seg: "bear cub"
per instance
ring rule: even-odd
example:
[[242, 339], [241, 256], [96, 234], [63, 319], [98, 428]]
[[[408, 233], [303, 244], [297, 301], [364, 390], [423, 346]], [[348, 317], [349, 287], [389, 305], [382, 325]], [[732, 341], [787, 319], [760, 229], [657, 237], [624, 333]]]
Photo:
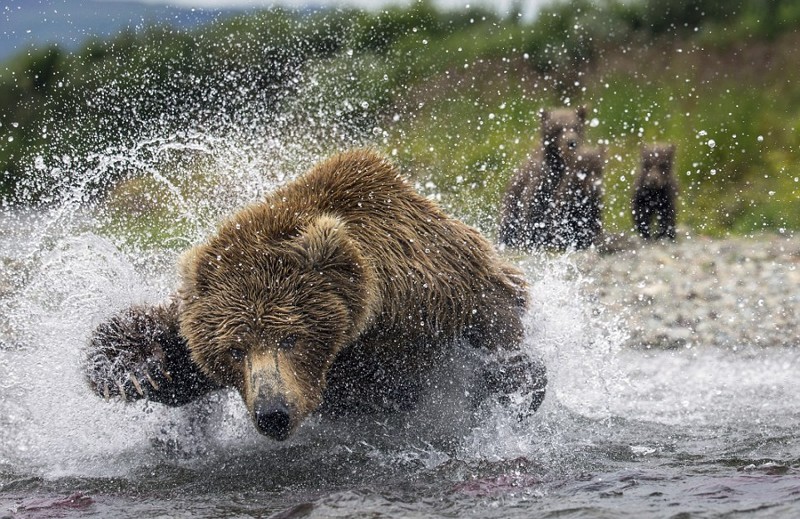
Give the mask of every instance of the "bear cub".
[[135, 306], [101, 324], [92, 336], [87, 359], [87, 379], [97, 395], [127, 399], [146, 398], [169, 405], [182, 405], [217, 389], [234, 388], [239, 392], [258, 431], [276, 440], [286, 440], [312, 412], [328, 413], [390, 411], [413, 406], [426, 381], [436, 381], [443, 363], [459, 361], [455, 345], [465, 343], [489, 353], [482, 375], [487, 389], [501, 395], [519, 391], [527, 396], [532, 412], [543, 400], [547, 378], [543, 365], [520, 350], [527, 297], [522, 272], [502, 259], [476, 230], [444, 214], [439, 207], [413, 190], [390, 162], [368, 150], [356, 150], [335, 155], [253, 205], [240, 210], [222, 223], [215, 234], [182, 257], [180, 288], [169, 304], [151, 307]]
[[675, 144], [655, 144], [643, 147], [641, 154], [641, 167], [634, 183], [634, 191], [632, 199], [632, 212], [635, 228], [643, 238], [648, 239], [668, 238], [672, 240], [676, 239], [676, 202], [678, 191], [677, 182], [673, 171]]
[[583, 148], [584, 131], [587, 112], [583, 106], [577, 109], [544, 110], [541, 115], [541, 146], [513, 175], [505, 191], [498, 234], [500, 243], [512, 247], [525, 249], [552, 248], [559, 249], [590, 247], [601, 230], [600, 210], [602, 203], [602, 157], [597, 150]]
[[575, 249], [579, 250], [586, 249], [597, 243], [602, 234], [603, 184], [603, 173], [605, 161], [605, 150], [601, 148], [580, 147], [571, 159], [564, 177], [554, 193], [552, 202], [553, 221], [550, 242], [550, 246], [560, 250]]

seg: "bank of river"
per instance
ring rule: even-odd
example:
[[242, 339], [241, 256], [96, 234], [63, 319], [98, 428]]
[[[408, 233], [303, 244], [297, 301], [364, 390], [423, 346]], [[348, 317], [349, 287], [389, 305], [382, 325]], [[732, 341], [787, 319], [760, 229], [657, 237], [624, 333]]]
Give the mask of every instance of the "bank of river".
[[715, 347], [727, 349], [800, 346], [800, 238], [790, 235], [765, 234], [755, 237], [739, 237], [715, 239], [700, 236], [691, 238], [683, 237], [677, 242], [646, 243], [631, 241], [626, 249], [612, 254], [598, 254], [591, 250], [574, 254], [576, 264], [587, 278], [586, 291], [610, 312], [623, 317], [631, 334], [627, 344], [633, 347], [651, 347], [668, 348]]

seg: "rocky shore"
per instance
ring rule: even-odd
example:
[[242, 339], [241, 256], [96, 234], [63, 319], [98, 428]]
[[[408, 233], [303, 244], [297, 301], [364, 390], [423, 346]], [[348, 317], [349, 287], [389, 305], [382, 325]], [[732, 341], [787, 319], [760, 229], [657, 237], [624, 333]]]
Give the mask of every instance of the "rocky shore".
[[629, 346], [641, 348], [687, 348], [712, 346], [734, 350], [747, 350], [765, 347], [800, 347], [800, 236], [766, 234], [751, 238], [740, 237], [720, 239], [682, 236], [677, 242], [646, 243], [632, 240], [618, 252], [602, 254], [592, 250], [573, 253], [577, 267], [586, 279], [585, 291], [611, 312], [624, 318], [630, 331]]

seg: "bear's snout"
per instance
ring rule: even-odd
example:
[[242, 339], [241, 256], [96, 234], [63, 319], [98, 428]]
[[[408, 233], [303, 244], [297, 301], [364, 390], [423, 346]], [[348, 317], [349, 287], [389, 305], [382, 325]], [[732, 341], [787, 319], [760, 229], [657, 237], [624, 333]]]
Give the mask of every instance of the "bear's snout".
[[280, 350], [249, 351], [244, 372], [243, 382], [240, 393], [255, 425], [261, 433], [276, 440], [285, 440], [310, 412], [317, 408], [321, 400], [321, 393], [303, 384], [297, 373], [304, 373]]
[[274, 439], [280, 441], [287, 439], [291, 430], [291, 420], [289, 407], [284, 399], [280, 398], [259, 398], [256, 402], [253, 412], [256, 425], [261, 433]]

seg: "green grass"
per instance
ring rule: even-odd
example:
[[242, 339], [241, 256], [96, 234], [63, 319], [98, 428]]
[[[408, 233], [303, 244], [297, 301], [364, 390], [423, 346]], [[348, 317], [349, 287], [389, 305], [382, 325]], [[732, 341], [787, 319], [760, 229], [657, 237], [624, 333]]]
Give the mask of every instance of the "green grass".
[[[425, 94], [425, 105], [398, 125], [386, 149], [396, 150], [401, 162], [416, 174], [423, 185], [430, 180], [442, 194], [446, 206], [491, 233], [496, 223], [502, 189], [515, 168], [539, 141], [538, 109], [563, 105], [563, 97], [571, 94], [571, 105], [584, 104], [590, 106], [590, 118], [598, 121], [586, 130], [589, 143], [606, 142], [608, 162], [605, 172], [605, 227], [612, 231], [631, 230], [630, 204], [632, 184], [642, 143], [665, 140], [677, 144], [676, 172], [681, 190], [679, 225], [692, 232], [716, 236], [781, 229], [800, 230], [800, 168], [798, 161], [799, 88], [785, 77], [792, 72], [756, 65], [750, 70], [730, 70], [731, 51], [705, 52], [679, 43], [656, 47], [628, 56], [618, 51], [606, 51], [605, 60], [580, 78], [582, 92], [561, 93], [555, 80], [500, 58], [489, 58], [475, 78], [455, 68], [417, 88]], [[771, 58], [779, 61], [793, 55], [793, 48], [773, 46]], [[645, 65], [631, 67], [640, 60]]]

